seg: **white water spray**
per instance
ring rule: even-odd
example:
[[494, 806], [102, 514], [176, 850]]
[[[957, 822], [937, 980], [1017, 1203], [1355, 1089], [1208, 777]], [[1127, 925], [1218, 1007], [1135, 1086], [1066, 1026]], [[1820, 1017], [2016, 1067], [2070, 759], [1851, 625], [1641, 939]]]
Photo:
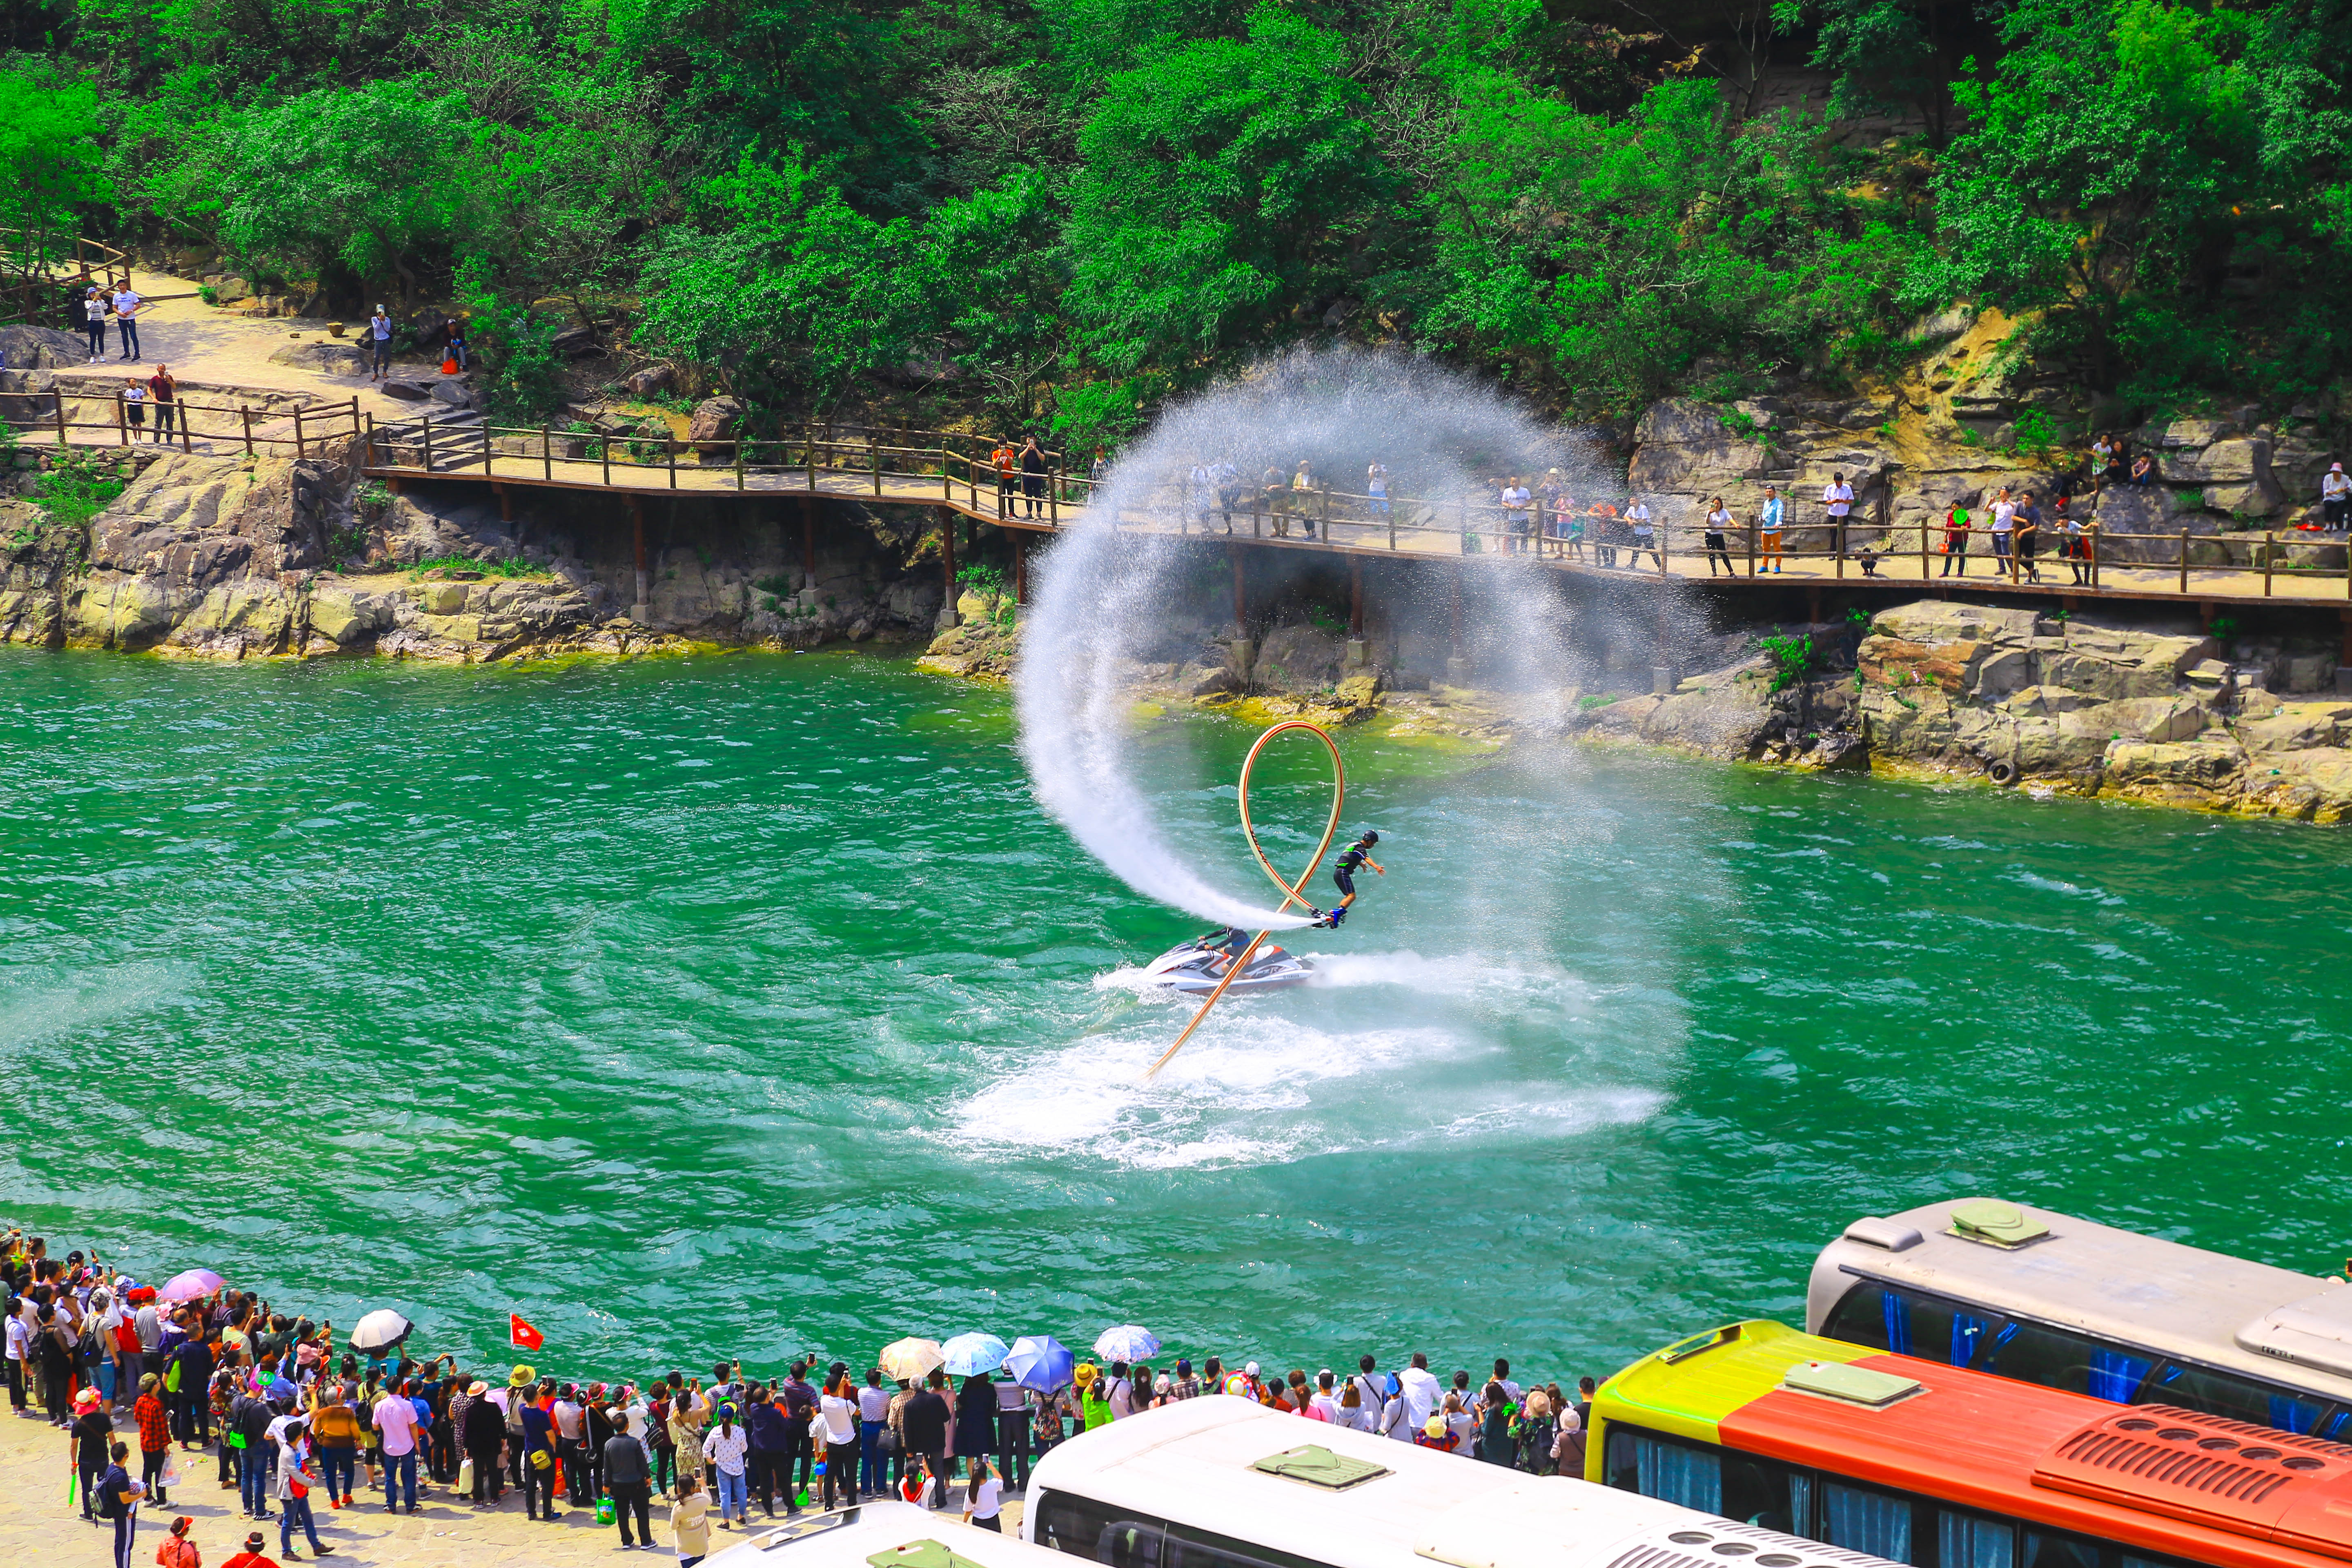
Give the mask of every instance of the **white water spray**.
[[[1103, 865], [1140, 894], [1222, 924], [1282, 931], [1307, 924], [1305, 914], [1276, 911], [1213, 883], [1170, 844], [1129, 768], [1129, 726], [1139, 654], [1165, 639], [1192, 547], [1166, 536], [1118, 531], [1109, 519], [1162, 514], [1171, 524], [1202, 500], [1186, 478], [1197, 464], [1232, 464], [1241, 489], [1255, 490], [1269, 469], [1286, 479], [1303, 459], [1336, 490], [1361, 493], [1371, 463], [1386, 467], [1392, 495], [1440, 501], [1477, 494], [1493, 475], [1563, 469], [1580, 496], [1616, 489], [1582, 444], [1470, 381], [1402, 355], [1324, 351], [1289, 355], [1173, 406], [1116, 465], [1080, 524], [1066, 531], [1037, 564], [1032, 604], [1026, 606], [1016, 690], [1022, 749], [1039, 799]], [[1496, 565], [1481, 574], [1497, 587], [1482, 604], [1511, 623], [1502, 642], [1523, 652], [1558, 644], [1557, 605], [1532, 575]]]

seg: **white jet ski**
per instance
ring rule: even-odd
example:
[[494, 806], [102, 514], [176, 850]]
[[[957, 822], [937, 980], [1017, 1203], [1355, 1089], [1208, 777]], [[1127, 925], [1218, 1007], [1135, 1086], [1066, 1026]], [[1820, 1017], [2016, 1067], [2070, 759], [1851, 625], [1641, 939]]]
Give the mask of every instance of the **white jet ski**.
[[[1187, 994], [1208, 994], [1224, 979], [1231, 963], [1249, 943], [1250, 932], [1230, 928], [1175, 947], [1150, 963], [1143, 972], [1148, 982]], [[1269, 941], [1260, 944], [1244, 973], [1226, 986], [1226, 994], [1281, 989], [1304, 984], [1312, 974], [1311, 960], [1289, 952]]]

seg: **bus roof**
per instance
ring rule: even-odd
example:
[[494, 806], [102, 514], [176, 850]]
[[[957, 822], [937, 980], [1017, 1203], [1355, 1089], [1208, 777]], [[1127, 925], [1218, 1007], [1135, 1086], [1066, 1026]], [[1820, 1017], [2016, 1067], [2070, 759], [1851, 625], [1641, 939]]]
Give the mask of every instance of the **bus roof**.
[[[1339, 1568], [1428, 1568], [1432, 1562], [1457, 1568], [1607, 1568], [1636, 1555], [1651, 1568], [1701, 1568], [1712, 1541], [1737, 1537], [1792, 1556], [1785, 1568], [1891, 1568], [1880, 1559], [1806, 1542], [1571, 1478], [1537, 1477], [1328, 1424], [1312, 1423], [1232, 1396], [1207, 1395], [1124, 1418], [1064, 1443], [1039, 1460], [1032, 1475], [1023, 1531], [1031, 1531], [1047, 1493], [1064, 1492]], [[1269, 1472], [1264, 1463], [1309, 1445], [1378, 1467], [1385, 1473], [1336, 1489]]]
[[1696, 1335], [1647, 1356], [1613, 1376], [1596, 1394], [1595, 1421], [1628, 1423], [1821, 1468], [1868, 1482], [2227, 1568], [2263, 1568], [2352, 1558], [2352, 1447], [2158, 1405], [2126, 1405], [1800, 1333], [1776, 1322], [1753, 1321]]
[[1958, 1199], [1853, 1223], [1816, 1260], [1808, 1291], [1807, 1324], [1817, 1330], [1856, 1278], [1905, 1286], [1962, 1301], [1982, 1303], [2101, 1339], [2352, 1400], [2352, 1292], [2337, 1282], [2021, 1205], [2010, 1205], [2023, 1221], [2013, 1245], [1960, 1235], [1955, 1211], [1979, 1213], [1998, 1205], [1995, 1200]]
[[1066, 1557], [1023, 1541], [968, 1525], [955, 1515], [894, 1500], [881, 1500], [792, 1521], [714, 1552], [704, 1560], [710, 1568], [1068, 1568]]

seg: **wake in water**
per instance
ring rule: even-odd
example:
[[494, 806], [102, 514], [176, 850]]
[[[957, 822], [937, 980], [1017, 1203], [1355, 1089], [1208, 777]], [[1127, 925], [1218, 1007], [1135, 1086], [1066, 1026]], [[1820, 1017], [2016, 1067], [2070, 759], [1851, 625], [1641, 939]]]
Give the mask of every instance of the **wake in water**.
[[[1160, 643], [1175, 607], [1192, 595], [1200, 566], [1199, 542], [1118, 531], [1109, 519], [1176, 513], [1201, 499], [1187, 477], [1203, 465], [1228, 464], [1248, 489], [1268, 469], [1288, 476], [1304, 460], [1344, 490], [1360, 489], [1370, 463], [1385, 465], [1394, 494], [1434, 499], [1473, 494], [1486, 474], [1564, 468], [1591, 494], [1591, 458], [1580, 444], [1475, 384], [1405, 356], [1328, 351], [1290, 356], [1171, 407], [1111, 471], [1081, 524], [1066, 531], [1040, 560], [1025, 618], [1015, 691], [1022, 750], [1039, 800], [1091, 854], [1139, 894], [1213, 921], [1255, 930], [1293, 930], [1309, 923], [1304, 912], [1271, 910], [1213, 880], [1171, 844], [1130, 767], [1129, 713], [1142, 658]], [[1482, 572], [1481, 614], [1509, 623], [1484, 641], [1523, 658], [1559, 645], [1558, 608], [1539, 574]]]

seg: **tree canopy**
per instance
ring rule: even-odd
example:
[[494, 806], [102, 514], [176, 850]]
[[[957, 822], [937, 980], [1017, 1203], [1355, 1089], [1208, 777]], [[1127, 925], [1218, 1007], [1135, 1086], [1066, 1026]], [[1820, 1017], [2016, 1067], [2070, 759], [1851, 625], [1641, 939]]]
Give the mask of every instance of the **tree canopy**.
[[562, 312], [623, 319], [637, 342], [764, 408], [812, 412], [887, 393], [1112, 433], [1150, 400], [1303, 339], [1383, 342], [1487, 369], [1574, 416], [1622, 416], [1669, 389], [1731, 391], [1774, 375], [1852, 376], [1903, 353], [1914, 320], [1958, 300], [2022, 311], [2089, 384], [2144, 401], [2246, 393], [2284, 401], [2330, 387], [2352, 279], [2352, 105], [2333, 31], [2347, 0], [1594, 0], [1577, 9], [1517, 0], [53, 0], [14, 9], [0, 98], [11, 225], [218, 250], [234, 265], [308, 286], [332, 304], [478, 302], [538, 331]]

